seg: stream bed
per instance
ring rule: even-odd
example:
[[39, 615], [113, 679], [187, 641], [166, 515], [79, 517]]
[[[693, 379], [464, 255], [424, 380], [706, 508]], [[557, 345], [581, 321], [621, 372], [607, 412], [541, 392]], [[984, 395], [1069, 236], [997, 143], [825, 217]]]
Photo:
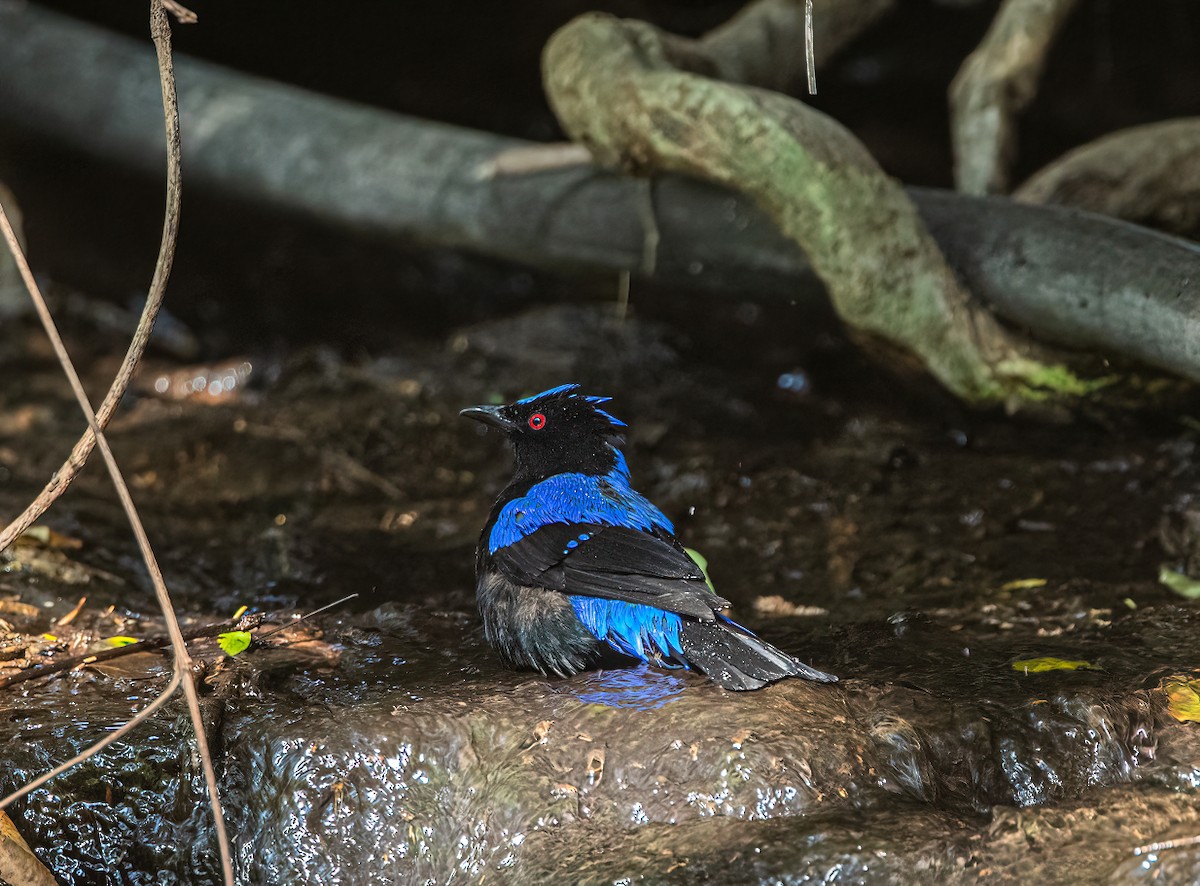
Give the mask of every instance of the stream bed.
[[[1200, 575], [1200, 430], [1185, 414], [1086, 417], [1065, 425], [966, 413], [940, 396], [884, 373], [827, 328], [792, 310], [712, 301], [695, 307], [684, 329], [665, 307], [617, 321], [609, 304], [541, 306], [362, 355], [304, 347], [190, 365], [157, 353], [109, 430], [186, 627], [228, 620], [243, 605], [278, 624], [351, 593], [356, 599], [230, 659], [209, 639], [194, 643], [239, 879], [246, 883], [1103, 883], [1200, 881], [1200, 846], [1135, 855], [1138, 845], [1200, 834], [1200, 725], [1174, 717], [1164, 685], [1200, 686], [1200, 602], [1159, 583], [1160, 569]], [[506, 671], [485, 644], [472, 597], [474, 541], [510, 468], [502, 439], [456, 417], [463, 406], [504, 401], [571, 380], [616, 398], [610, 408], [630, 425], [628, 453], [635, 483], [675, 521], [682, 541], [706, 555], [713, 581], [748, 627], [842, 681], [826, 686], [791, 680], [754, 693], [727, 693], [695, 673], [641, 667], [556, 678]], [[204, 791], [182, 700], [173, 700], [151, 724], [12, 807], [13, 822], [62, 883], [210, 883], [219, 880]], [[40, 523], [54, 532], [23, 540], [0, 559], [0, 628], [34, 641], [11, 667], [163, 630], [143, 567], [103, 468], [97, 461]], [[170, 676], [166, 656], [142, 653], [0, 691], [0, 791], [7, 792], [69, 756], [148, 703]], [[0, 356], [0, 514], [15, 515], [58, 467], [84, 424], [32, 323]], [[76, 334], [87, 380], [102, 391], [119, 345]]]

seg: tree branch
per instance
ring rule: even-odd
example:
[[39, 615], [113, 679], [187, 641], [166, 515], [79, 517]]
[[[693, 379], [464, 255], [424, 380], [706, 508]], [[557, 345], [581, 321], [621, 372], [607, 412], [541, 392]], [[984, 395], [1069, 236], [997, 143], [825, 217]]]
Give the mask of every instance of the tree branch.
[[[141, 520], [101, 425], [67, 351], [6, 214], [0, 206], [0, 226], [16, 261], [36, 309], [90, 428], [137, 541], [164, 617], [174, 656], [174, 674], [168, 691], [153, 702], [127, 725], [130, 729], [147, 716], [178, 686], [182, 684], [193, 727], [214, 817], [215, 832], [226, 886], [234, 885], [231, 855], [218, 793], [218, 785], [200, 709], [198, 690], [192, 677], [192, 661], [160, 569]], [[172, 261], [177, 230], [180, 189], [179, 171], [180, 145], [177, 105], [170, 47], [170, 27], [162, 0], [150, 0], [150, 30], [158, 56], [169, 157], [174, 158], [173, 171], [168, 178], [168, 208], [163, 239], [167, 255], [161, 254], [152, 289], [160, 304]], [[124, 384], [128, 383], [152, 325], [156, 305], [143, 329], [140, 324], [130, 351], [134, 358], [123, 363]], [[42, 779], [47, 779], [69, 767], [69, 762]], [[98, 744], [103, 745], [116, 738], [109, 735]]]
[[706, 59], [676, 51], [678, 41], [645, 23], [589, 13], [564, 26], [548, 41], [543, 60], [543, 82], [552, 107], [571, 138], [587, 146], [601, 164], [649, 175], [671, 172], [702, 177], [746, 194], [774, 220], [781, 232], [803, 248], [839, 314], [852, 329], [916, 360], [952, 393], [972, 404], [1017, 406], [1089, 391], [1063, 367], [1042, 362], [1032, 345], [1007, 333], [983, 305], [970, 301], [903, 189], [882, 172], [863, 146], [838, 123], [798, 101], [773, 92], [715, 81], [699, 75]]
[[[126, 354], [111, 385], [96, 414], [97, 426], [102, 429], [107, 426], [127, 390], [151, 335], [155, 320], [161, 307], [174, 259], [179, 223], [181, 192], [181, 162], [178, 105], [170, 48], [169, 26], [164, 13], [161, 26], [152, 24], [152, 35], [158, 60], [167, 147], [166, 207], [159, 252], [148, 295], [138, 324]], [[96, 444], [95, 434], [89, 427], [75, 445], [69, 457], [38, 495], [22, 513], [0, 532], [0, 550], [6, 549], [63, 494], [86, 463]]]
[[1035, 97], [1048, 51], [1079, 0], [1005, 0], [979, 47], [964, 62], [950, 87], [951, 129], [955, 162], [955, 179], [958, 189], [969, 194], [1007, 193], [1009, 173], [1016, 149], [1016, 118]]
[[[80, 666], [107, 661], [134, 654], [157, 650], [170, 645], [170, 636], [163, 635], [143, 639], [130, 644], [57, 659], [0, 676], [0, 689], [5, 689], [20, 683], [72, 670]], [[222, 633], [234, 630], [249, 630], [251, 624], [262, 623], [262, 614], [243, 618], [235, 629], [232, 622], [205, 625], [182, 632], [186, 641], [217, 636]]]
[[[532, 143], [366, 108], [180, 56], [177, 63], [191, 126], [208, 134], [203, 150], [190, 158], [189, 180], [280, 211], [316, 218], [351, 235], [364, 231], [409, 245], [466, 250], [555, 272], [645, 273], [648, 257], [645, 183], [578, 161], [578, 152], [568, 152], [563, 167], [546, 171], [509, 168], [504, 159]], [[1085, 212], [909, 187], [907, 192], [948, 263], [970, 293], [1001, 317], [1042, 340], [1160, 368], [1200, 382], [1200, 247], [1182, 240]], [[161, 164], [161, 118], [150, 112], [159, 86], [140, 43], [29, 4], [0, 4], [0, 127], [71, 145], [103, 159], [157, 175]], [[748, 197], [698, 179], [665, 174], [654, 178], [654, 277], [693, 290], [754, 292], [759, 298], [825, 299], [801, 246], [779, 233], [772, 219]], [[307, 150], [280, 154], [277, 145], [295, 143], [304, 135]]]
[[1119, 218], [1192, 239], [1200, 239], [1200, 117], [1163, 121], [1118, 131], [1070, 151], [1033, 175], [1013, 193], [1014, 198], [1027, 203], [1064, 205]]

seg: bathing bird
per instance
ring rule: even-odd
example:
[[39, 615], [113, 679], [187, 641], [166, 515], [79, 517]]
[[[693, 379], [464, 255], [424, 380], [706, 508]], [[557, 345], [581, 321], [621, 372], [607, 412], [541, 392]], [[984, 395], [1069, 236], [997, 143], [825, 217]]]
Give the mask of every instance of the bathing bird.
[[616, 658], [698, 670], [727, 690], [752, 690], [789, 676], [827, 683], [837, 678], [805, 664], [764, 641], [722, 613], [730, 604], [712, 590], [702, 569], [677, 539], [670, 519], [631, 485], [629, 468], [621, 449], [625, 424], [601, 407], [612, 398], [583, 395], [578, 385], [568, 383], [504, 406], [475, 406], [459, 414], [503, 431], [513, 447], [515, 474], [497, 500], [482, 531], [476, 556], [477, 600], [487, 640], [507, 666], [566, 677]]

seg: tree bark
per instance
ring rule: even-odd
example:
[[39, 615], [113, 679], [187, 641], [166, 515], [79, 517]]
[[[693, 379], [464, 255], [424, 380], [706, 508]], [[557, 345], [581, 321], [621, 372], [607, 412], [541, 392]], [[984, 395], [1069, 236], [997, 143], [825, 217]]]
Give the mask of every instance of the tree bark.
[[979, 47], [966, 59], [950, 87], [951, 129], [955, 161], [956, 188], [968, 194], [998, 194], [1008, 192], [1011, 165], [1016, 152], [1017, 118], [1036, 95], [1045, 61], [1054, 41], [1079, 0], [1005, 0]]
[[1088, 391], [1088, 387], [1063, 366], [1044, 362], [1033, 347], [1008, 333], [960, 285], [901, 187], [883, 173], [864, 147], [836, 121], [789, 97], [760, 89], [715, 81], [696, 72], [710, 67], [694, 54], [676, 52], [677, 41], [649, 24], [590, 13], [574, 20], [551, 37], [543, 57], [543, 80], [550, 102], [565, 130], [605, 165], [645, 174], [680, 173], [705, 178], [746, 194], [775, 221], [781, 231], [804, 249], [840, 316], [852, 329], [886, 343], [906, 358], [916, 358], [943, 386], [968, 403], [983, 406], [1002, 403], [1011, 408]]
[[1017, 189], [1013, 197], [1024, 202], [1070, 206], [1131, 221], [1191, 239], [1200, 239], [1200, 118], [1187, 118], [1144, 125], [1116, 132], [1067, 153], [1038, 172]]

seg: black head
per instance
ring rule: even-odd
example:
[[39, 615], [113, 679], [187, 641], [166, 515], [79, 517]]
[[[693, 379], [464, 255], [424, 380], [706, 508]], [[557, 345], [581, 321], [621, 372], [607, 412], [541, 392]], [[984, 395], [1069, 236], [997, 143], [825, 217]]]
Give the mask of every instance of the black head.
[[503, 430], [513, 445], [517, 479], [537, 479], [568, 471], [595, 474], [606, 474], [619, 466], [624, 470], [624, 459], [616, 448], [624, 442], [620, 431], [624, 424], [599, 407], [611, 398], [578, 394], [579, 385], [569, 383], [504, 406], [479, 406], [461, 410], [461, 415]]

